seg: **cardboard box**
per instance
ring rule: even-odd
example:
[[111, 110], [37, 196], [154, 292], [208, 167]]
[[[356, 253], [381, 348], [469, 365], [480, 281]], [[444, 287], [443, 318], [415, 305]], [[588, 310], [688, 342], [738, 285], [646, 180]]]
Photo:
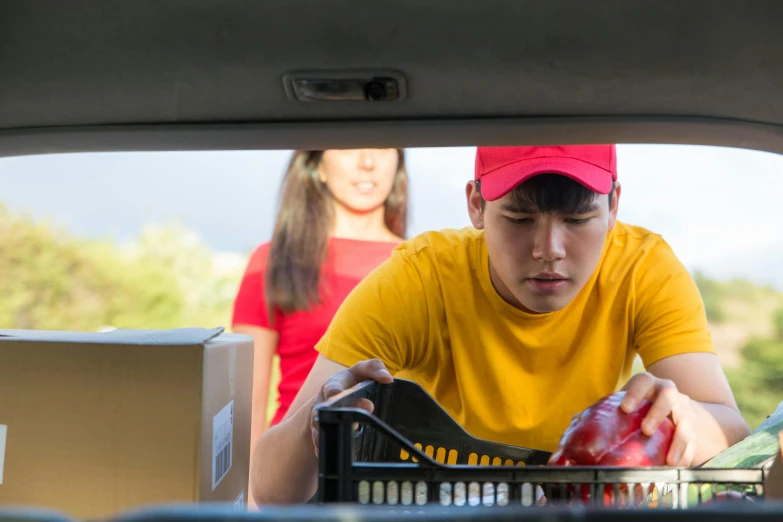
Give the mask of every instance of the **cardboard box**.
[[107, 517], [124, 510], [153, 504], [176, 502], [236, 502], [237, 507], [246, 506], [249, 469], [253, 352], [252, 337], [223, 333], [222, 329], [182, 329], [166, 331], [118, 330], [102, 333], [0, 330], [0, 505], [26, 505], [54, 509], [77, 518]]

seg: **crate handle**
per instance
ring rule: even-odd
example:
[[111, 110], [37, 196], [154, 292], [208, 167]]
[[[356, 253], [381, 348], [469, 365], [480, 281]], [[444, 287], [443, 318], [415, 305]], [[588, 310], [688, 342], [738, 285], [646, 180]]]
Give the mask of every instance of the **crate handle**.
[[[431, 467], [441, 468], [446, 466], [428, 455], [391, 426], [373, 414], [369, 413], [362, 409], [353, 407], [356, 402], [363, 398], [374, 399], [382, 386], [392, 386], [381, 384], [373, 380], [368, 380], [360, 383], [346, 390], [315, 407], [315, 421], [321, 423], [329, 423], [350, 422], [373, 426], [397, 444], [410, 455], [417, 458], [420, 464]], [[538, 450], [528, 449], [532, 456], [536, 454], [540, 457], [547, 459], [551, 453]]]
[[316, 409], [320, 410], [325, 409], [341, 408], [350, 407], [361, 399], [370, 397], [377, 391], [378, 383], [372, 380], [367, 380], [347, 389], [318, 405]]
[[417, 448], [393, 428], [381, 420], [362, 409], [354, 408], [353, 404], [363, 398], [370, 398], [374, 396], [380, 384], [372, 380], [367, 380], [345, 390], [317, 406], [315, 420], [320, 423], [326, 415], [341, 415], [345, 421], [345, 416], [350, 417], [350, 421], [373, 426], [394, 440], [410, 454], [418, 459], [420, 463], [436, 467], [442, 467], [441, 464], [422, 451]]
[[445, 466], [438, 462], [421, 450], [417, 448], [398, 432], [393, 428], [381, 420], [362, 409], [354, 408], [338, 408], [334, 409], [325, 409], [322, 413], [341, 416], [343, 421], [355, 422], [374, 427], [400, 445], [401, 449], [405, 449], [411, 456], [415, 457], [419, 460], [419, 464], [429, 465], [431, 467], [441, 468]]

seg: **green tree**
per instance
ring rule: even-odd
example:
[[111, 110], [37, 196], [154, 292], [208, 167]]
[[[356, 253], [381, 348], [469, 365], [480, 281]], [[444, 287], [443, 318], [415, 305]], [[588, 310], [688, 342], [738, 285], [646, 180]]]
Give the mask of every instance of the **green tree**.
[[754, 339], [749, 342], [741, 349], [742, 363], [738, 368], [727, 371], [727, 377], [732, 387], [741, 412], [752, 428], [757, 426], [783, 402], [783, 307], [774, 313], [775, 332], [772, 338], [766, 339]]
[[696, 271], [694, 275], [694, 280], [698, 288], [704, 303], [706, 315], [708, 320], [715, 323], [725, 322], [726, 316], [723, 306], [724, 291], [720, 282], [711, 279], [706, 276], [700, 271]]
[[122, 248], [110, 242], [87, 241], [74, 238], [50, 225], [14, 215], [0, 204], [0, 328], [39, 329], [92, 331], [106, 327], [163, 329], [187, 326], [209, 326], [226, 325], [230, 317], [231, 302], [242, 270], [219, 274], [215, 268], [212, 253], [186, 228], [174, 225], [150, 228], [133, 244]]
[[783, 340], [783, 308], [778, 309], [773, 316], [774, 328], [776, 339]]
[[243, 263], [226, 273], [220, 271], [216, 265], [215, 256], [203, 243], [197, 235], [177, 222], [164, 225], [150, 227], [144, 230], [137, 242], [126, 249], [126, 253], [138, 266], [155, 267], [165, 271], [169, 276], [184, 304], [180, 314], [170, 327], [185, 325], [210, 327], [228, 324], [234, 297], [242, 274]]

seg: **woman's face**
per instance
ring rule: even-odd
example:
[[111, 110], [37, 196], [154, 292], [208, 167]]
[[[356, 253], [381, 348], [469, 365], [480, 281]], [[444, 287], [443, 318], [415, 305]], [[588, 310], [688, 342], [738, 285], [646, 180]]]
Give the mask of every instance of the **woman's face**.
[[352, 150], [328, 150], [324, 152], [318, 168], [319, 178], [327, 187], [336, 203], [355, 213], [368, 213], [383, 206], [391, 191], [399, 165], [398, 151], [394, 149], [356, 149]]

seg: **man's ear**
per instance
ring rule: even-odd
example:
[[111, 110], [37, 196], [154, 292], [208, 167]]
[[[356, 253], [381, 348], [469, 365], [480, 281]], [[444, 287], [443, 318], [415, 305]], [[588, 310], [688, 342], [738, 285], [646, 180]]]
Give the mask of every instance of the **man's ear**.
[[484, 228], [484, 213], [482, 207], [482, 199], [474, 181], [469, 181], [466, 187], [466, 193], [469, 216], [474, 228], [480, 230]]
[[612, 196], [612, 203], [610, 209], [609, 226], [609, 230], [613, 229], [616, 223], [617, 215], [619, 207], [619, 203], [621, 192], [621, 186], [619, 183], [615, 183]]

